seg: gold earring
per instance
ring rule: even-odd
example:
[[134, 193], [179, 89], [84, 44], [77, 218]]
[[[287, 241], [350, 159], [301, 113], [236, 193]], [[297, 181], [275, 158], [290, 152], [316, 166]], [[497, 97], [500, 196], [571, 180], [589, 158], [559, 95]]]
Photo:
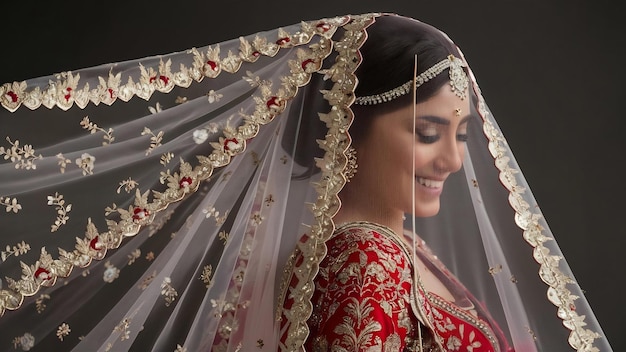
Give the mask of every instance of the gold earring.
[[354, 147], [350, 146], [345, 152], [345, 154], [347, 158], [347, 164], [345, 168], [345, 172], [346, 182], [351, 182], [349, 181], [353, 178], [357, 171], [358, 166], [357, 161], [356, 150]]

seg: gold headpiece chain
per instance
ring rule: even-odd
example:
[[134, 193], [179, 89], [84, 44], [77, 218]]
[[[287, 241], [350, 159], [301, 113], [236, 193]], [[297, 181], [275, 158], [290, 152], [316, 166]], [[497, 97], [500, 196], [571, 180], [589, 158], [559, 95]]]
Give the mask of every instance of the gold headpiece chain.
[[466, 95], [466, 90], [469, 84], [467, 76], [463, 69], [466, 65], [462, 60], [450, 54], [447, 58], [437, 63], [413, 79], [398, 87], [382, 93], [373, 95], [358, 97], [354, 100], [356, 105], [373, 105], [389, 101], [407, 94], [412, 91], [411, 86], [415, 81], [415, 89], [432, 79], [449, 67], [449, 71], [450, 85], [453, 92], [461, 99], [465, 99]]

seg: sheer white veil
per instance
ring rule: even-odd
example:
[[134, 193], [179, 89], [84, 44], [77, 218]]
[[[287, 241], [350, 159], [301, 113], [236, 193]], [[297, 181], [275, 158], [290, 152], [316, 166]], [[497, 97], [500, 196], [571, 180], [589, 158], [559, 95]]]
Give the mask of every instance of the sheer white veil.
[[[351, 141], [349, 128], [354, 118], [355, 71], [363, 59], [359, 50], [379, 16], [402, 17], [390, 14], [367, 14], [309, 21], [185, 51], [83, 69], [0, 85], [0, 199], [1, 211], [0, 324], [2, 349], [101, 351], [249, 351], [299, 348], [309, 332], [305, 323], [311, 312], [312, 281], [326, 252], [325, 242], [334, 231], [333, 217], [341, 205], [337, 195], [345, 183], [346, 154]], [[463, 169], [447, 181], [438, 216], [416, 220], [416, 231], [451, 272], [488, 309], [515, 351], [608, 351], [612, 350], [536, 203], [508, 145], [469, 70], [477, 118], [470, 124], [468, 148]], [[307, 258], [295, 268], [300, 280], [297, 304], [288, 312], [290, 344], [280, 345], [277, 309], [286, 263], [296, 245]], [[49, 132], [32, 141], [33, 129], [46, 128]]]

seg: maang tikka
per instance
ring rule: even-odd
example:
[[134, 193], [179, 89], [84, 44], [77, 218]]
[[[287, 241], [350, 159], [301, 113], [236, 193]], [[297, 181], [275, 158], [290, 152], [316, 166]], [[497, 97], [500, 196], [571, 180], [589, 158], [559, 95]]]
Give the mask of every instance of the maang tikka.
[[469, 85], [468, 77], [463, 69], [466, 65], [462, 60], [451, 54], [445, 59], [437, 63], [413, 79], [398, 87], [382, 93], [368, 96], [357, 97], [354, 103], [357, 105], [373, 105], [385, 102], [390, 101], [411, 92], [411, 86], [415, 81], [415, 89], [437, 76], [446, 69], [449, 68], [449, 76], [451, 89], [457, 96], [463, 100], [466, 96], [466, 90]]

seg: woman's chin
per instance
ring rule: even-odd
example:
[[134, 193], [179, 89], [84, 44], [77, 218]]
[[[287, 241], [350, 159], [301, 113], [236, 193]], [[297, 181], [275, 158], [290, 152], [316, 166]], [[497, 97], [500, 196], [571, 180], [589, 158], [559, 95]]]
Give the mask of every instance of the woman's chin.
[[431, 204], [425, 204], [421, 205], [417, 204], [414, 211], [410, 210], [405, 213], [409, 214], [413, 213], [412, 214], [416, 217], [421, 217], [425, 218], [428, 217], [432, 217], [438, 214], [440, 209], [440, 203], [438, 199], [437, 201], [429, 202]]

